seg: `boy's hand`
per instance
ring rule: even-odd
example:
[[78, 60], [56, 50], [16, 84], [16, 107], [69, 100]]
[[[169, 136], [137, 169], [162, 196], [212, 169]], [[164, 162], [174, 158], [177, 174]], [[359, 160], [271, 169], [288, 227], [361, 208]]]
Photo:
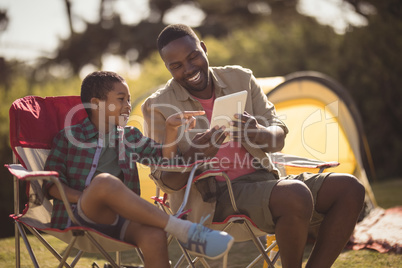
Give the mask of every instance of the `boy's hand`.
[[177, 152], [177, 142], [178, 128], [183, 125], [185, 125], [185, 132], [195, 127], [196, 120], [194, 116], [201, 115], [205, 114], [205, 111], [183, 111], [185, 112], [180, 112], [172, 115], [168, 117], [165, 123], [165, 128], [166, 126], [164, 145], [162, 149], [163, 157], [170, 158], [174, 157]]
[[172, 115], [168, 117], [165, 124], [167, 128], [176, 129], [182, 125], [186, 125], [185, 130], [186, 131], [187, 131], [195, 127], [196, 121], [195, 116], [205, 114], [205, 111], [184, 111]]

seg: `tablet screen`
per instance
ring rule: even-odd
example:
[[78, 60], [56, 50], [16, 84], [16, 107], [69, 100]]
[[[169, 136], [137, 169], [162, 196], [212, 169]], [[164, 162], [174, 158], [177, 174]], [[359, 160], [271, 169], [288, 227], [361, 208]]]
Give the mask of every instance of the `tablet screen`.
[[[236, 114], [242, 114], [244, 111], [247, 98], [247, 91], [246, 90], [216, 98], [214, 102], [213, 110], [212, 112], [210, 128], [214, 128], [217, 124], [219, 127], [224, 126], [230, 131], [234, 130], [234, 127], [230, 126], [230, 121], [236, 120], [234, 116]], [[226, 143], [229, 139], [229, 136], [225, 141]]]

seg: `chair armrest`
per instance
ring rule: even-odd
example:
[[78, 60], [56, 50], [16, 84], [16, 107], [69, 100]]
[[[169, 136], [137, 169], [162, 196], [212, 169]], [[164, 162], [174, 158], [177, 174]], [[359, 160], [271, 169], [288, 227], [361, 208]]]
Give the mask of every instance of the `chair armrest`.
[[212, 176], [220, 176], [224, 177], [227, 184], [232, 205], [233, 209], [238, 213], [239, 213], [232, 190], [231, 181], [225, 172], [221, 170], [217, 169], [211, 169], [207, 170], [196, 176], [195, 177], [195, 173], [198, 169], [207, 167], [212, 164], [217, 162], [213, 160], [205, 161], [201, 160], [195, 162], [190, 165], [180, 166], [154, 166], [163, 171], [178, 172], [186, 172], [190, 171], [190, 174], [188, 178], [187, 183], [185, 187], [185, 192], [182, 203], [180, 207], [174, 216], [182, 215], [185, 207], [188, 201], [192, 183], [199, 180]]
[[214, 176], [223, 176], [225, 179], [228, 186], [230, 196], [233, 208], [237, 213], [238, 211], [237, 206], [234, 198], [230, 180], [226, 174], [222, 170], [216, 169], [209, 169], [199, 175], [195, 176], [196, 171], [202, 168], [207, 168], [218, 161], [215, 160], [200, 160], [192, 163], [188, 165], [153, 165], [153, 167], [161, 171], [178, 172], [190, 172], [187, 182], [186, 186], [184, 186], [185, 190], [183, 201], [180, 207], [175, 214], [176, 218], [184, 213], [184, 208], [187, 204], [191, 188], [191, 184], [196, 181], [207, 177]]
[[180, 207], [176, 213], [175, 216], [177, 217], [182, 214], [187, 203], [191, 188], [191, 184], [193, 183], [194, 176], [197, 169], [203, 165], [203, 162], [198, 162], [200, 163], [195, 163], [192, 166], [189, 177], [188, 176], [187, 186], [185, 189], [185, 193], [183, 199], [183, 201]]
[[44, 179], [47, 177], [54, 176], [58, 177], [58, 173], [54, 171], [29, 171], [19, 164], [6, 164], [5, 167], [8, 168], [9, 172], [14, 176], [20, 180], [24, 180], [26, 181], [38, 179]]
[[[217, 169], [209, 169], [195, 176], [195, 172], [202, 167], [209, 167], [207, 166], [216, 162], [214, 161], [204, 161], [200, 160], [193, 163], [189, 165], [177, 165], [171, 166], [167, 165], [153, 166], [161, 171], [180, 172], [190, 172], [187, 183], [185, 187], [185, 192], [182, 203], [175, 215], [179, 215], [183, 213], [184, 208], [188, 201], [189, 196], [192, 183], [199, 180], [212, 176], [222, 176], [225, 180], [227, 185], [230, 198], [232, 206], [235, 212], [239, 213], [234, 196], [232, 188], [231, 181], [225, 172], [221, 170]], [[274, 163], [278, 165], [309, 168], [319, 168], [321, 172], [327, 168], [339, 166], [339, 162], [331, 161], [333, 162], [328, 162], [312, 159], [291, 155], [280, 153], [272, 153], [271, 156]]]
[[62, 200], [66, 208], [69, 217], [74, 224], [81, 225], [77, 220], [73, 214], [70, 203], [68, 200], [61, 182], [58, 177], [59, 176], [58, 172], [52, 171], [29, 171], [25, 169], [22, 165], [18, 164], [6, 164], [5, 167], [7, 167], [10, 173], [14, 176], [19, 180], [26, 181], [31, 182], [29, 181], [45, 180], [53, 182], [59, 190]]
[[169, 164], [163, 165], [150, 165], [150, 167], [152, 167], [156, 169], [161, 171], [176, 172], [180, 172], [182, 173], [187, 172], [191, 172], [191, 171], [197, 164], [197, 168], [206, 167], [207, 167], [212, 164], [217, 163], [217, 161], [213, 159], [211, 160], [200, 160], [193, 162], [189, 164], [177, 165], [167, 165]]
[[292, 155], [280, 153], [270, 153], [271, 157], [274, 164], [279, 165], [295, 167], [306, 168], [318, 168], [320, 173], [325, 169], [328, 168], [336, 167], [340, 165], [340, 163], [335, 161], [326, 162], [324, 161], [313, 159]]

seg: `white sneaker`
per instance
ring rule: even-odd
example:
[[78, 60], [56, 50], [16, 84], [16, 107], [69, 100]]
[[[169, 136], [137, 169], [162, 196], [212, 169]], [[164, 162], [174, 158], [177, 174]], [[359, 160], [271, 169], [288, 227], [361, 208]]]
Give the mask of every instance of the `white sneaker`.
[[[197, 224], [193, 223], [189, 230], [188, 235], [188, 241], [185, 243], [178, 241], [182, 246], [193, 254], [195, 255], [202, 256], [212, 259], [217, 259], [221, 257], [229, 251], [234, 241], [233, 237], [225, 232], [221, 231], [216, 231], [208, 228], [202, 225], [202, 223]], [[206, 220], [201, 220], [202, 222]]]

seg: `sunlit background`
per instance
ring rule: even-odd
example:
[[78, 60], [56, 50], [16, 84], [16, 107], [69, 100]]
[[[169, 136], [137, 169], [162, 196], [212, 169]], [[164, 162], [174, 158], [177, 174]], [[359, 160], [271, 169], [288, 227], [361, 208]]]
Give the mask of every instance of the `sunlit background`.
[[[64, 1], [60, 0], [0, 0], [0, 9], [6, 9], [9, 17], [9, 24], [4, 32], [0, 34], [0, 55], [8, 60], [17, 59], [32, 63], [40, 56], [53, 57], [60, 40], [68, 38], [70, 34], [69, 24]], [[354, 11], [348, 3], [341, 0], [300, 0], [297, 7], [298, 11], [303, 14], [315, 17], [319, 23], [332, 26], [337, 33], [342, 34], [349, 25], [362, 26], [367, 24], [366, 19]], [[114, 12], [121, 16], [122, 23], [130, 25], [138, 24], [142, 20], [150, 16], [150, 11], [147, 0], [117, 0], [112, 7]], [[84, 31], [86, 26], [85, 22], [96, 23], [99, 19], [100, 0], [71, 0], [72, 5], [73, 27], [77, 33]], [[174, 23], [183, 23], [193, 26], [198, 26], [205, 17], [204, 11], [192, 4], [183, 4], [171, 9], [164, 17], [163, 22], [167, 24]], [[102, 57], [103, 68], [138, 76], [137, 70], [128, 64], [124, 57], [109, 54]], [[256, 9], [255, 12], [270, 12], [269, 6], [261, 3], [248, 7]], [[82, 73], [89, 73], [85, 69]]]

